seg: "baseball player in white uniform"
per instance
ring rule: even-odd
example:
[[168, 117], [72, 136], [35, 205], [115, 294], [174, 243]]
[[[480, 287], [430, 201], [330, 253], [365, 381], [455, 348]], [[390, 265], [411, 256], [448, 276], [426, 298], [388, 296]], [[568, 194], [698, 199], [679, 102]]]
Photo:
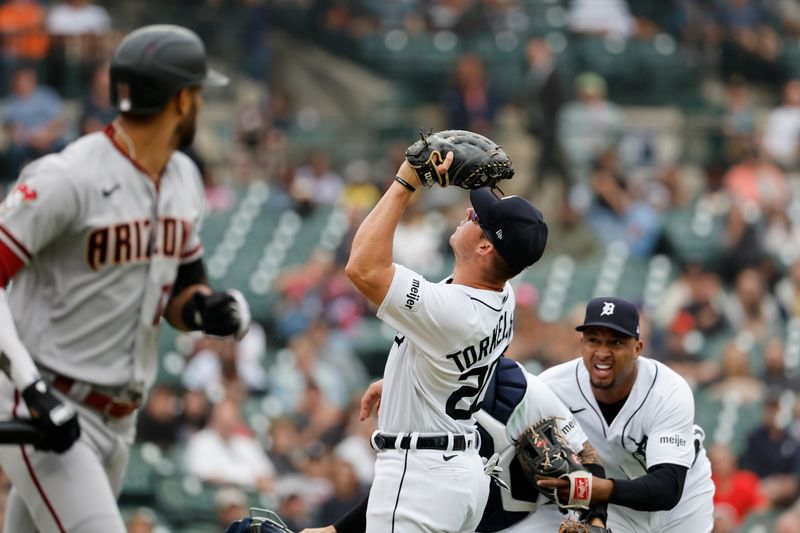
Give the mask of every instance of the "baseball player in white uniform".
[[[449, 240], [455, 256], [454, 275], [441, 283], [432, 283], [407, 268], [392, 262], [393, 235], [415, 188], [406, 184], [419, 182], [413, 168], [405, 161], [398, 171], [398, 177], [357, 230], [345, 271], [357, 288], [378, 307], [377, 316], [397, 331], [385, 368], [382, 407], [372, 445], [378, 452], [367, 515], [368, 533], [448, 532], [474, 531], [481, 518], [489, 488], [478, 451], [479, 443], [474, 417], [499, 358], [512, 338], [515, 298], [508, 280], [542, 257], [548, 230], [538, 209], [524, 199], [515, 196], [498, 198], [487, 188], [471, 191], [472, 206]], [[436, 170], [444, 174], [454, 159], [449, 152]]]
[[[582, 357], [547, 370], [539, 376], [561, 399], [575, 416], [598, 453], [606, 471], [608, 480], [594, 479], [592, 502], [608, 501], [608, 527], [615, 533], [708, 533], [712, 531], [714, 486], [710, 476], [710, 465], [702, 445], [703, 433], [694, 423], [694, 403], [691, 389], [683, 378], [663, 364], [641, 356], [643, 346], [639, 338], [639, 315], [634, 305], [622, 299], [608, 297], [592, 299], [587, 305], [584, 323], [575, 328], [582, 332], [581, 345]], [[539, 482], [541, 486], [565, 490], [565, 481], [549, 479]], [[547, 520], [550, 509], [530, 517], [530, 527], [535, 527], [538, 520]]]
[[177, 149], [191, 144], [203, 85], [223, 85], [227, 78], [206, 68], [204, 45], [192, 31], [176, 26], [149, 26], [130, 33], [115, 52], [111, 66], [111, 99], [121, 115], [107, 130], [82, 137], [59, 153], [46, 156], [28, 166], [0, 209], [0, 288], [0, 331], [0, 348], [8, 378], [0, 376], [0, 419], [33, 418], [40, 432], [34, 445], [0, 446], [0, 463], [13, 484], [6, 515], [5, 531], [51, 533], [121, 533], [126, 530], [116, 503], [134, 434], [135, 411], [157, 372], [157, 337], [162, 316], [179, 329], [242, 337], [249, 323], [249, 307], [238, 292], [213, 292], [206, 283], [198, 230], [203, 204], [203, 189], [197, 167]]
[[[476, 528], [477, 532], [500, 532], [531, 531], [525, 519], [541, 506], [555, 508], [525, 475], [515, 454], [515, 443], [527, 428], [545, 419], [554, 418], [571, 449], [578, 450], [583, 465], [595, 475], [604, 476], [603, 467], [597, 463], [596, 453], [574, 417], [563, 403], [539, 378], [529, 373], [518, 363], [501, 356], [493, 377], [487, 386], [483, 403], [475, 415], [481, 437], [480, 456], [491, 463], [485, 469], [500, 481], [490, 484], [490, 494], [481, 519]], [[300, 533], [363, 533], [365, 528], [367, 500], [361, 503], [333, 525], [321, 528], [307, 529]], [[383, 380], [371, 385], [362, 399], [361, 418], [365, 420], [381, 400]], [[606, 516], [605, 503], [592, 506], [586, 518], [591, 524], [603, 526]], [[558, 531], [562, 520], [561, 512], [549, 513], [548, 523], [539, 520], [540, 531]]]

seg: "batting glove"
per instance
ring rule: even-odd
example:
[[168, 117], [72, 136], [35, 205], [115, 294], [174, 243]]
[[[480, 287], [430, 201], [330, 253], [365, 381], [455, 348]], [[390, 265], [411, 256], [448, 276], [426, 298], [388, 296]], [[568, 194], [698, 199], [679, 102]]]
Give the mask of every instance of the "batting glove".
[[199, 292], [195, 292], [189, 306], [189, 320], [185, 320], [187, 324], [208, 334], [219, 336], [234, 336], [237, 340], [241, 340], [248, 330], [251, 322], [251, 314], [249, 306], [243, 295], [239, 291], [231, 289], [223, 292], [215, 292], [209, 295]]
[[37, 425], [39, 429], [38, 440], [32, 444], [38, 450], [62, 453], [68, 450], [80, 436], [81, 432], [77, 414], [73, 407], [60, 401], [53, 393], [45, 381], [40, 379], [36, 381], [24, 389], [21, 394], [30, 412], [32, 419]]

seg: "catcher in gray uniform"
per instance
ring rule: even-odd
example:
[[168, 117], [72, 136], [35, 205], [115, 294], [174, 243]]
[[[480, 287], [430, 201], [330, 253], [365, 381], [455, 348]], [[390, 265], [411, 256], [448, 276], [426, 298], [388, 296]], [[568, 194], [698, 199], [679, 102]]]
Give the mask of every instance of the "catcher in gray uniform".
[[15, 188], [0, 207], [0, 348], [5, 376], [0, 376], [0, 419], [33, 418], [39, 434], [33, 445], [0, 446], [0, 463], [13, 483], [6, 514], [5, 531], [51, 533], [121, 533], [126, 530], [116, 503], [134, 434], [135, 412], [156, 375], [158, 334], [162, 316], [178, 329], [242, 338], [251, 320], [248, 305], [237, 291], [213, 292], [206, 282], [198, 230], [203, 204], [203, 188], [197, 168], [179, 149], [192, 143], [203, 85], [224, 85], [228, 78], [206, 68], [205, 48], [195, 33], [177, 26], [158, 25], [141, 28], [126, 36], [114, 54], [110, 69], [111, 100], [121, 116], [104, 131], [82, 137], [59, 153], [43, 157], [25, 168]]

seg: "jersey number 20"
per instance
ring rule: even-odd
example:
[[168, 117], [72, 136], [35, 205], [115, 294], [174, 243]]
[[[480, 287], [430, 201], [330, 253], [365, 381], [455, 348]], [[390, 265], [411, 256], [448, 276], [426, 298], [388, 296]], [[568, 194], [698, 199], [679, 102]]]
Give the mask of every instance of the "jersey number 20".
[[[473, 376], [477, 376], [477, 382], [475, 386], [469, 385], [464, 385], [453, 392], [448, 399], [446, 403], [446, 414], [453, 419], [458, 420], [465, 420], [471, 418], [472, 414], [480, 408], [480, 401], [481, 395], [486, 384], [486, 377], [491, 375], [490, 369], [492, 372], [498, 361], [496, 361], [490, 365], [472, 368], [463, 373], [459, 378], [459, 381], [463, 381]], [[456, 404], [463, 399], [468, 399], [473, 398], [467, 409], [456, 408]]]

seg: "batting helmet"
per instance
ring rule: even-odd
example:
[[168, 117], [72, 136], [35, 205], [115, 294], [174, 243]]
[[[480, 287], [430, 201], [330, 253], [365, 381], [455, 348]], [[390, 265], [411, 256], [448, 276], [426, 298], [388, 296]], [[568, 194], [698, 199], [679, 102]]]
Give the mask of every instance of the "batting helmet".
[[110, 66], [110, 93], [111, 103], [117, 111], [140, 115], [157, 114], [180, 89], [198, 86], [225, 86], [228, 82], [228, 77], [214, 70], [207, 68], [205, 48], [199, 37], [189, 29], [174, 25], [151, 25], [137, 29], [126, 36], [115, 51]]

